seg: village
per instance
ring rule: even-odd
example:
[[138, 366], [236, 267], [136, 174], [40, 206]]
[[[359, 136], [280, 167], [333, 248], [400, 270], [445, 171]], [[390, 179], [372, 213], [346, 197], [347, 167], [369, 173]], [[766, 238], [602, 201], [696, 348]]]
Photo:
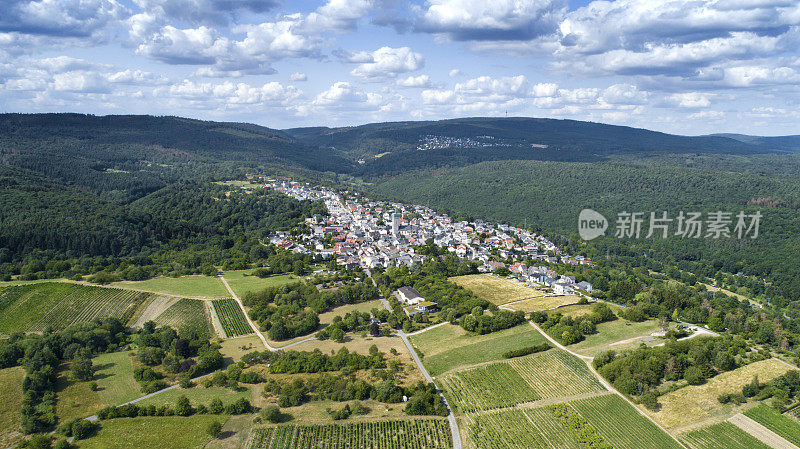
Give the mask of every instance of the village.
[[[561, 276], [554, 270], [543, 265], [525, 264], [525, 260], [592, 266], [592, 261], [580, 255], [569, 255], [543, 236], [521, 228], [481, 221], [455, 221], [424, 206], [376, 201], [352, 192], [343, 193], [294, 181], [264, 179], [263, 187], [272, 189], [300, 200], [324, 201], [329, 213], [328, 217], [316, 216], [307, 220], [311, 232], [296, 237], [282, 231], [270, 236], [270, 243], [285, 250], [318, 254], [326, 258], [335, 258], [338, 265], [348, 269], [365, 269], [420, 264], [430, 256], [419, 254], [418, 247], [431, 244], [442, 250], [479, 263], [479, 271], [505, 274], [533, 288], [546, 289], [557, 295], [581, 293], [590, 294], [593, 288], [589, 282], [577, 282], [573, 276]], [[408, 305], [407, 314], [423, 312], [436, 304], [429, 304], [415, 292], [405, 295], [400, 292], [399, 296]]]

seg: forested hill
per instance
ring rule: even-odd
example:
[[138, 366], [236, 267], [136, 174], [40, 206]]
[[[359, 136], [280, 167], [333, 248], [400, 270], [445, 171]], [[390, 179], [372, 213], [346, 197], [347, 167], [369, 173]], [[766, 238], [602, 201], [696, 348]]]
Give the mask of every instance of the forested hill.
[[[366, 175], [389, 174], [416, 168], [466, 165], [488, 160], [599, 161], [611, 155], [632, 154], [653, 155], [675, 153], [751, 154], [784, 150], [783, 146], [773, 145], [769, 142], [746, 142], [725, 136], [708, 136], [688, 137], [629, 127], [579, 121], [521, 117], [517, 118], [470, 118], [436, 121], [379, 123], [343, 128], [299, 128], [284, 130], [290, 135], [309, 144], [322, 148], [333, 148], [352, 158], [365, 160], [356, 173]], [[426, 151], [416, 151], [427, 142], [433, 142]]]
[[[207, 162], [234, 161], [258, 163], [275, 163], [316, 170], [347, 171], [352, 163], [330, 151], [320, 158], [319, 149], [299, 142], [284, 132], [250, 124], [213, 122], [174, 117], [136, 116], [98, 116], [78, 114], [1, 114], [0, 119], [0, 164], [33, 170], [50, 177], [65, 178], [64, 167], [68, 166], [70, 172], [79, 171], [85, 176], [109, 170], [123, 171], [138, 170], [145, 164], [170, 164], [176, 162], [202, 163]], [[75, 173], [67, 173], [68, 177], [76, 177]]]

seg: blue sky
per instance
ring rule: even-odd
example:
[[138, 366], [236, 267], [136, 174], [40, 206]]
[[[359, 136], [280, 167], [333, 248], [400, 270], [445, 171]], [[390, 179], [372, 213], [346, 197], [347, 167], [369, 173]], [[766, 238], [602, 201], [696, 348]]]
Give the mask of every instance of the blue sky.
[[214, 120], [246, 121], [278, 128], [321, 125], [338, 126], [378, 121], [435, 119], [468, 116], [528, 116], [578, 119], [633, 126], [684, 134], [731, 132], [765, 135], [800, 134], [800, 2], [793, 0], [629, 0], [605, 1], [526, 0], [332, 0], [324, 1], [248, 0], [5, 0], [0, 22], [0, 109], [4, 112], [72, 111], [99, 114], [139, 114], [178, 115]]

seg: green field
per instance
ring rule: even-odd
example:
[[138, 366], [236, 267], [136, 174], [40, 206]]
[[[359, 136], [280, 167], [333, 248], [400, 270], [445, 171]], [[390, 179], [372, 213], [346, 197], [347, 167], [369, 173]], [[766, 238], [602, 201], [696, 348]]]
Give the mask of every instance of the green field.
[[69, 363], [63, 363], [60, 368], [60, 371], [56, 387], [56, 415], [61, 422], [75, 418], [84, 418], [90, 416], [103, 407], [100, 397], [99, 392], [92, 391], [90, 387], [91, 383], [87, 381], [81, 382], [72, 380], [69, 368]]
[[124, 281], [113, 283], [110, 285], [131, 289], [151, 292], [184, 297], [209, 299], [230, 297], [230, 295], [222, 282], [219, 278], [200, 275], [193, 275], [173, 278], [169, 277], [158, 277], [143, 281]]
[[223, 275], [233, 291], [241, 298], [249, 291], [257, 291], [262, 290], [268, 287], [279, 286], [294, 282], [300, 281], [296, 276], [289, 274], [272, 276], [265, 278], [260, 278], [256, 276], [250, 276], [253, 270], [241, 270], [224, 272]]
[[424, 356], [423, 363], [432, 376], [436, 376], [455, 368], [496, 360], [503, 358], [502, 354], [510, 350], [531, 346], [545, 342], [544, 337], [528, 324], [524, 324], [505, 330], [484, 335], [471, 335], [458, 326], [447, 324], [410, 337], [412, 343]]
[[743, 414], [754, 420], [770, 430], [781, 436], [795, 445], [800, 447], [800, 423], [790, 418], [779, 413], [775, 409], [763, 404], [748, 410]]
[[717, 424], [690, 432], [682, 436], [682, 440], [690, 449], [772, 449], [763, 443], [733, 424], [726, 422], [722, 422]]
[[619, 318], [613, 321], [597, 324], [597, 333], [588, 335], [583, 340], [568, 347], [570, 349], [583, 355], [594, 356], [601, 351], [612, 349], [619, 351], [638, 347], [641, 343], [650, 344], [656, 344], [665, 340], [661, 338], [651, 337], [652, 333], [662, 331], [658, 320], [648, 320], [641, 322], [632, 322]]
[[103, 354], [99, 355], [92, 360], [96, 370], [94, 379], [97, 383], [99, 388], [97, 392], [103, 405], [120, 405], [141, 396], [140, 387], [139, 383], [133, 378], [133, 367], [131, 359], [126, 351]]
[[482, 414], [474, 417], [469, 427], [469, 436], [475, 446], [481, 449], [521, 449], [540, 448], [563, 449], [581, 449], [585, 447], [575, 441], [570, 432], [562, 426], [550, 411], [544, 408], [534, 408], [521, 410], [514, 409]]
[[24, 368], [20, 367], [11, 367], [13, 368], [0, 369], [0, 400], [3, 404], [0, 408], [0, 447], [7, 447], [15, 443], [22, 437], [20, 419], [20, 413], [23, 398], [22, 391], [22, 385], [25, 374]]
[[79, 449], [139, 449], [143, 448], [152, 449], [199, 449], [204, 447], [210, 439], [206, 431], [209, 424], [216, 420], [223, 423], [228, 419], [224, 416], [206, 415], [196, 415], [189, 417], [156, 417], [122, 418], [103, 421], [101, 429], [95, 436], [80, 442]]
[[681, 445], [669, 435], [639, 413], [637, 409], [632, 406], [616, 394], [611, 394], [568, 402], [578, 413], [597, 429], [604, 439], [616, 449], [680, 449]]
[[251, 399], [252, 394], [250, 388], [242, 387], [240, 391], [234, 391], [225, 387], [216, 387], [204, 388], [200, 386], [196, 386], [188, 389], [184, 389], [179, 387], [161, 393], [136, 403], [141, 406], [153, 405], [160, 406], [164, 405], [171, 406], [175, 406], [177, 399], [181, 396], [186, 396], [194, 406], [202, 404], [208, 406], [213, 399], [220, 399], [226, 405], [235, 401], [241, 398]]
[[447, 421], [443, 419], [418, 419], [408, 420], [356, 422], [336, 424], [300, 425], [285, 425], [253, 429], [245, 447], [249, 449], [304, 449], [308, 448], [345, 449], [355, 448], [374, 449], [448, 449], [452, 446], [451, 435]]
[[212, 303], [221, 325], [227, 337], [235, 337], [254, 333], [252, 329], [247, 321], [245, 316], [237, 302], [233, 299], [224, 299], [220, 300], [214, 300]]
[[187, 335], [194, 332], [200, 335], [212, 336], [214, 332], [210, 317], [206, 311], [204, 302], [200, 300], [182, 298], [162, 313], [153, 321], [160, 326], [168, 326], [174, 328], [182, 335]]
[[77, 284], [48, 282], [8, 287], [0, 292], [0, 333], [27, 332], [41, 332], [50, 327], [57, 330], [79, 322], [87, 322], [97, 318], [114, 317], [125, 323], [133, 316], [137, 308], [148, 298], [150, 294], [134, 291], [81, 285]]
[[463, 412], [470, 412], [510, 406], [539, 399], [555, 398], [604, 391], [602, 386], [589, 371], [582, 361], [560, 350], [551, 350], [544, 353], [514, 359], [507, 362], [500, 362], [449, 373], [441, 377], [442, 384], [454, 404]]

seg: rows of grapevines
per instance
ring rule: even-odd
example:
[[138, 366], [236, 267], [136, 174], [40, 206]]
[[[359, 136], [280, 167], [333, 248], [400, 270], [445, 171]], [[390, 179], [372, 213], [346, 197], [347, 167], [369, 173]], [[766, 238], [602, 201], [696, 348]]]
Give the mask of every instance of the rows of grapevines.
[[510, 362], [510, 366], [525, 379], [541, 398], [554, 398], [593, 392], [599, 392], [604, 390], [603, 386], [589, 371], [586, 365], [581, 360], [562, 351], [553, 350], [527, 357], [517, 358]]
[[213, 300], [213, 305], [222, 326], [223, 330], [228, 337], [234, 337], [249, 334], [253, 332], [238, 304], [235, 300], [231, 299]]
[[452, 445], [451, 435], [447, 421], [442, 419], [420, 419], [416, 420], [381, 421], [335, 424], [283, 425], [253, 430], [247, 445], [248, 449], [449, 449]]
[[536, 408], [522, 410], [514, 409], [497, 412], [491, 412], [475, 416], [469, 428], [471, 439], [475, 446], [482, 449], [518, 449], [541, 448], [564, 449], [583, 449], [580, 445], [574, 441], [571, 435], [547, 409]]
[[725, 421], [717, 424], [693, 431], [683, 435], [682, 439], [685, 444], [692, 449], [716, 449], [720, 448], [731, 449], [769, 449], [771, 448], [754, 437], [729, 422]]
[[632, 406], [616, 394], [610, 394], [584, 399], [576, 400], [569, 403], [584, 418], [597, 428], [606, 441], [616, 449], [680, 449], [681, 447], [673, 438], [649, 420], [643, 416]]
[[752, 408], [743, 413], [745, 415], [794, 444], [800, 447], [800, 423], [788, 417], [781, 414], [768, 405], [763, 404], [756, 407]]
[[538, 395], [523, 378], [507, 362], [500, 362], [476, 367], [446, 375], [441, 379], [444, 387], [455, 406], [463, 412], [471, 412], [511, 406], [521, 403], [539, 399]]

